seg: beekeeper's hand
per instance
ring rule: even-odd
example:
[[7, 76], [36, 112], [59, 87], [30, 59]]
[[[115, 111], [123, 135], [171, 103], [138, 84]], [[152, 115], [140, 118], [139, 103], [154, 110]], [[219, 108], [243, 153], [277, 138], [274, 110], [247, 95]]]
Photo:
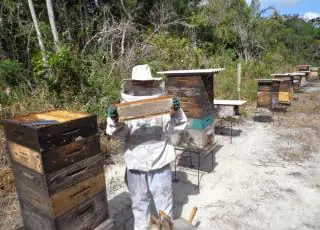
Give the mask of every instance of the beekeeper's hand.
[[180, 99], [179, 97], [175, 97], [174, 96], [173, 101], [171, 112], [171, 115], [173, 115], [179, 110], [181, 106]]
[[109, 107], [107, 111], [107, 116], [113, 120], [113, 121], [117, 122], [119, 121], [118, 110], [117, 112], [117, 107], [113, 105], [109, 106]]

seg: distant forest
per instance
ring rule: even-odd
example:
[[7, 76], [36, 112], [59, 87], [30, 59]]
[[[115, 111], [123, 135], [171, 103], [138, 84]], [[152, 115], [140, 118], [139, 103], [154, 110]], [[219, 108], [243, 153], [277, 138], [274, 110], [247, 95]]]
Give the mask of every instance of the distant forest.
[[149, 64], [154, 72], [159, 70], [224, 67], [226, 71], [217, 76], [214, 95], [221, 98], [234, 98], [236, 94], [236, 64], [242, 62], [243, 72], [242, 98], [254, 101], [256, 94], [255, 78], [268, 77], [271, 73], [294, 70], [294, 65], [303, 64], [320, 65], [320, 18], [307, 21], [297, 15], [281, 15], [272, 7], [261, 9], [259, 0], [255, 0], [249, 5], [243, 0], [210, 0], [204, 1], [170, 0], [8, 0], [0, 0], [0, 101], [2, 116], [59, 107], [68, 109], [87, 111], [103, 115], [106, 107], [118, 98], [122, 79], [130, 77], [132, 66], [139, 64]]

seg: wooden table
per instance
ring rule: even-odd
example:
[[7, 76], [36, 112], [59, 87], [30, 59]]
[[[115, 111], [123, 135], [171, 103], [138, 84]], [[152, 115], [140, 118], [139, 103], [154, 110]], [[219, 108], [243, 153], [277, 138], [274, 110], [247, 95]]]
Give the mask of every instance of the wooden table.
[[215, 114], [217, 120], [220, 120], [221, 127], [222, 129], [222, 125], [223, 121], [224, 121], [230, 122], [231, 134], [230, 136], [231, 140], [231, 144], [232, 142], [232, 131], [233, 123], [238, 123], [239, 126], [239, 124], [241, 115], [240, 110], [240, 106], [241, 106], [247, 103], [247, 101], [241, 100], [224, 100], [216, 99], [218, 100], [214, 100]]

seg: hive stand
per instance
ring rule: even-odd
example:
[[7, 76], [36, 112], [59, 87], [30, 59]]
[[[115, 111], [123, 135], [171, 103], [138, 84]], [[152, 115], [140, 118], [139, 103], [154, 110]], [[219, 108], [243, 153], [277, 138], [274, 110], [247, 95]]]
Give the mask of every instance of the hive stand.
[[214, 105], [215, 115], [216, 119], [220, 121], [220, 128], [225, 127], [224, 125], [223, 127], [223, 122], [227, 122], [228, 124], [230, 121], [230, 126], [229, 126], [231, 130], [230, 135], [230, 140], [232, 144], [232, 140], [233, 134], [232, 132], [233, 124], [238, 124], [239, 129], [240, 131], [240, 122], [241, 118], [240, 107], [246, 103], [246, 101], [240, 100], [214, 100]]

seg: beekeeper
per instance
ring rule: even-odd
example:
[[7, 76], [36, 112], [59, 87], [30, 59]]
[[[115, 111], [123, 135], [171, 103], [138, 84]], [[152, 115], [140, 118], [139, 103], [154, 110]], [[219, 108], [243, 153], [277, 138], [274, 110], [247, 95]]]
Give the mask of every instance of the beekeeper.
[[[150, 214], [149, 205], [152, 198], [159, 214], [160, 209], [172, 218], [173, 214], [172, 183], [172, 177], [170, 164], [175, 158], [174, 148], [171, 143], [170, 133], [183, 130], [187, 124], [187, 120], [186, 116], [180, 107], [180, 100], [176, 96], [173, 100], [172, 110], [171, 114], [159, 115], [147, 118], [131, 120], [124, 123], [118, 122], [118, 114], [115, 106], [110, 106], [107, 111], [108, 116], [107, 121], [106, 134], [120, 136], [126, 139], [126, 150], [124, 155], [127, 168], [126, 176], [128, 188], [131, 196], [133, 213], [135, 222], [134, 227], [135, 230], [147, 230], [150, 220]], [[121, 97], [121, 102], [128, 102], [145, 99], [155, 98], [164, 94], [164, 88], [162, 84], [161, 78], [153, 78], [149, 65], [140, 65], [134, 67], [132, 73], [132, 79], [125, 81], [122, 88]]]

